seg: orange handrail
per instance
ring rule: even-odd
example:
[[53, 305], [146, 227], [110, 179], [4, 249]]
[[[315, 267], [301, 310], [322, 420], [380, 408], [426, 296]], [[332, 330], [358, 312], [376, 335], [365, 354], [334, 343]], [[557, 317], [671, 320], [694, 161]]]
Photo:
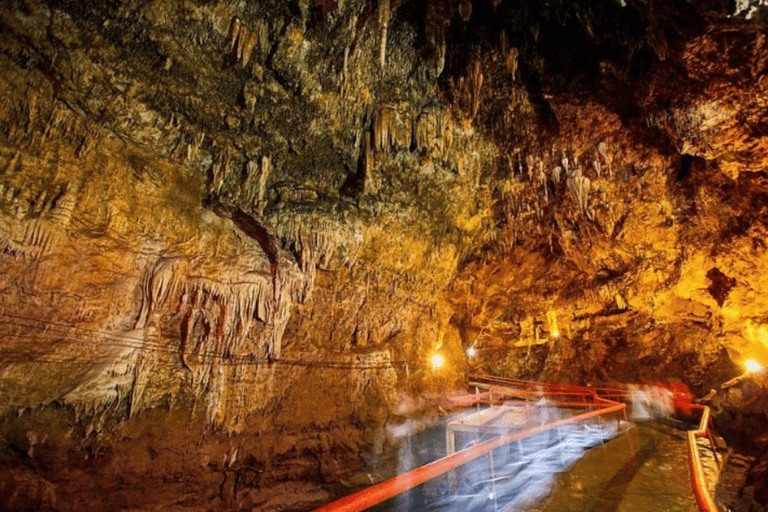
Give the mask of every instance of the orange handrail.
[[525, 380], [512, 378], [500, 377], [478, 374], [468, 374], [469, 381], [484, 381], [495, 382], [503, 384], [510, 384], [518, 386], [524, 386], [540, 388], [561, 389], [565, 389], [574, 391], [595, 392], [600, 394], [605, 393], [613, 393], [623, 395], [627, 395], [627, 390], [618, 388], [583, 386], [567, 384], [559, 384]]
[[710, 494], [704, 473], [698, 450], [696, 439], [709, 436], [710, 443], [716, 455], [716, 450], [709, 432], [710, 426], [710, 410], [708, 406], [694, 405], [690, 405], [690, 409], [696, 409], [702, 412], [698, 428], [695, 430], [689, 430], [686, 437], [689, 457], [689, 465], [694, 493], [698, 507], [703, 512], [719, 512]]

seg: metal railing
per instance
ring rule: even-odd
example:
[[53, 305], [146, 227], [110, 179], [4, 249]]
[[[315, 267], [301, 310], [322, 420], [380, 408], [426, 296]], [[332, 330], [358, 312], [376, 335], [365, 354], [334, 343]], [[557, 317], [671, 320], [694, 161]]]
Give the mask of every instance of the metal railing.
[[688, 451], [689, 465], [694, 494], [699, 509], [703, 512], [719, 512], [709, 490], [705, 474], [703, 468], [696, 439], [704, 437], [708, 438], [717, 463], [717, 449], [714, 442], [710, 426], [710, 410], [708, 406], [694, 405], [689, 405], [690, 410], [701, 410], [701, 416], [697, 430], [688, 430], [686, 437]]

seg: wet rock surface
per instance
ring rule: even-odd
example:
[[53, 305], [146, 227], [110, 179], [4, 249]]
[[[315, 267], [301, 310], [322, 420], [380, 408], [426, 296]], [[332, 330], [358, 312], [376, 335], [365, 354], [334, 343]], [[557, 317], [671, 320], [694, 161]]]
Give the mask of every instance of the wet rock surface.
[[[700, 396], [741, 374], [745, 359], [768, 361], [768, 259], [765, 255], [768, 141], [764, 124], [768, 61], [762, 2], [613, 1], [535, 2], [525, 0], [161, 1], [103, 2], [12, 0], [0, 7], [0, 487], [0, 496], [20, 510], [304, 510], [331, 499], [339, 484], [388, 470], [385, 425], [404, 414], [436, 409], [442, 394], [461, 387], [466, 370], [574, 383], [683, 380]], [[761, 440], [765, 433], [749, 400], [737, 397], [727, 390], [720, 422], [736, 447], [742, 426]], [[755, 458], [744, 484], [754, 504], [765, 498], [761, 444], [742, 447]], [[431, 367], [434, 352], [444, 356], [444, 367]]]

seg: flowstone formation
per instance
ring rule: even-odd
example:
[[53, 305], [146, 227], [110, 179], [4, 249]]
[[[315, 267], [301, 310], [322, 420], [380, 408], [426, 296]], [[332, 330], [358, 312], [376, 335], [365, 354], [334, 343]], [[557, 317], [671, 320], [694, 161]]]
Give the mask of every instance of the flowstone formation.
[[[0, 496], [11, 508], [49, 510], [305, 510], [389, 474], [392, 445], [384, 426], [439, 404], [441, 395], [461, 387], [466, 370], [577, 383], [682, 379], [701, 396], [739, 375], [744, 359], [768, 360], [768, 296], [765, 292], [766, 112], [768, 55], [762, 2], [457, 0], [137, 1], [130, 2], [13, 0], [0, 7], [0, 436]], [[740, 409], [725, 387], [723, 409]], [[445, 358], [441, 368], [430, 365], [435, 353]]]

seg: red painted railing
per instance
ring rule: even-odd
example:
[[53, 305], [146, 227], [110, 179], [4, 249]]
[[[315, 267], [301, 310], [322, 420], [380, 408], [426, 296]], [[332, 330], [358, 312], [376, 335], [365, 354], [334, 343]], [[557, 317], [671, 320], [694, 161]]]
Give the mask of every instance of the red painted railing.
[[477, 374], [469, 374], [467, 379], [471, 382], [476, 382], [482, 384], [492, 384], [503, 386], [512, 386], [518, 389], [549, 390], [557, 390], [575, 392], [577, 391], [589, 393], [596, 393], [601, 396], [610, 395], [627, 396], [627, 390], [618, 388], [583, 386], [541, 382], [510, 378], [499, 377]]
[[689, 465], [694, 493], [697, 504], [702, 512], [719, 512], [710, 493], [698, 450], [697, 438], [708, 437], [716, 459], [717, 455], [716, 447], [713, 440], [710, 427], [710, 411], [709, 407], [698, 405], [690, 405], [690, 410], [697, 410], [701, 411], [701, 416], [698, 428], [695, 430], [689, 430], [686, 437], [689, 457]]

